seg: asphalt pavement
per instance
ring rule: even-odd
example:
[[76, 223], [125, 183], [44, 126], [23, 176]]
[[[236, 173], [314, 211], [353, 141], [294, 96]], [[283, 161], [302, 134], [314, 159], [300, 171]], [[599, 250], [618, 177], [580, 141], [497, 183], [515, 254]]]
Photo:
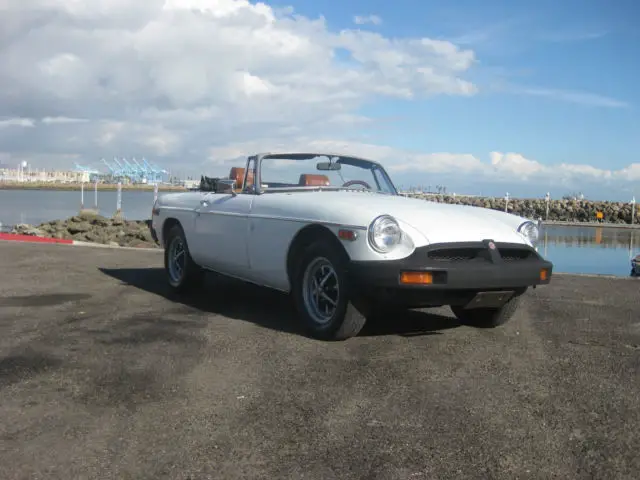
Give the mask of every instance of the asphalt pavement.
[[211, 275], [203, 293], [181, 298], [172, 296], [165, 285], [161, 252], [0, 242], [0, 479], [163, 479], [421, 479], [562, 478], [636, 479], [640, 468], [640, 280], [557, 275], [550, 285], [527, 292], [523, 306], [508, 325], [492, 330], [460, 326], [447, 308], [410, 312], [367, 325], [362, 335], [344, 342], [320, 342], [304, 336], [284, 295]]

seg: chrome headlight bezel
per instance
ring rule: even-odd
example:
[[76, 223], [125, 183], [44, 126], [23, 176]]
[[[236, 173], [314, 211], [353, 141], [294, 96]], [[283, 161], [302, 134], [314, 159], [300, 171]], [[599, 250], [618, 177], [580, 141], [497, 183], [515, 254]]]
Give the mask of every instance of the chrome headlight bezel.
[[525, 221], [518, 227], [517, 232], [533, 246], [535, 247], [539, 240], [539, 236], [540, 232], [536, 222], [530, 221]]
[[[372, 249], [377, 252], [382, 254], [391, 252], [395, 248], [402, 242], [403, 236], [402, 230], [397, 220], [390, 215], [385, 214], [377, 217], [371, 222], [368, 228], [367, 236], [368, 242]], [[386, 236], [388, 241], [380, 240], [380, 236]]]

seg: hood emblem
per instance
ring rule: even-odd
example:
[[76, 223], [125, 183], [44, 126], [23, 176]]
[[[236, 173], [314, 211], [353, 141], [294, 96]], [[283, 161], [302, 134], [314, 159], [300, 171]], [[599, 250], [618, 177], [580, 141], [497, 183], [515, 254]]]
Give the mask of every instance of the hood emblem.
[[494, 242], [488, 242], [488, 245], [489, 249], [494, 250], [496, 249], [496, 244], [495, 246]]

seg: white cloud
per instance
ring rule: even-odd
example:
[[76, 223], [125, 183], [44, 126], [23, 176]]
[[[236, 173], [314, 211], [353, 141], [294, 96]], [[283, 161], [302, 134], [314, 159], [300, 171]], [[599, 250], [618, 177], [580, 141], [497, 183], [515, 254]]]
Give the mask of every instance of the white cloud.
[[566, 102], [575, 103], [589, 106], [615, 108], [629, 108], [629, 103], [602, 95], [585, 92], [567, 91], [544, 88], [522, 87], [516, 87], [514, 93], [517, 93], [534, 96], [545, 97]]
[[[97, 164], [99, 158], [144, 156], [165, 166], [199, 174], [205, 168], [228, 167], [229, 161], [253, 152], [273, 150], [325, 150], [357, 154], [384, 161], [394, 175], [469, 173], [480, 179], [548, 179], [559, 173], [567, 178], [619, 179], [632, 180], [640, 178], [640, 167], [636, 164], [615, 172], [587, 166], [566, 164], [550, 168], [519, 153], [488, 152], [483, 158], [469, 153], [416, 153], [362, 141], [357, 130], [375, 121], [359, 113], [359, 107], [380, 99], [414, 99], [440, 95], [473, 96], [479, 89], [469, 79], [477, 60], [474, 51], [432, 38], [396, 38], [358, 29], [331, 30], [323, 17], [311, 18], [298, 15], [290, 8], [276, 10], [263, 3], [254, 3], [244, 0], [150, 0], [135, 2], [120, 0], [4, 0], [0, 17], [0, 94], [0, 155], [12, 163], [25, 159], [40, 167], [71, 167], [74, 161]], [[621, 102], [596, 96], [530, 88], [527, 93], [592, 104], [622, 106]], [[358, 24], [380, 24], [379, 16], [362, 16], [353, 20]]]
[[41, 119], [42, 123], [47, 124], [59, 124], [78, 123], [82, 123], [87, 121], [86, 119], [72, 118], [59, 116], [57, 117], [45, 117]]
[[355, 24], [362, 25], [367, 24], [378, 25], [382, 24], [382, 18], [376, 15], [358, 15], [353, 18]]
[[632, 163], [626, 167], [613, 173], [616, 178], [624, 181], [635, 182], [640, 181], [640, 163]]
[[15, 117], [17, 118], [11, 118], [0, 120], [0, 129], [14, 127], [18, 127], [27, 128], [34, 127], [34, 123], [32, 119]]
[[604, 30], [575, 30], [567, 29], [567, 30], [552, 32], [546, 32], [541, 34], [536, 37], [543, 41], [554, 42], [560, 43], [561, 42], [576, 42], [594, 40], [604, 37], [608, 32]]
[[13, 155], [78, 155], [105, 156], [134, 154], [165, 157], [164, 161], [197, 165], [210, 149], [253, 139], [288, 139], [303, 134], [336, 134], [368, 121], [356, 113], [359, 106], [381, 98], [417, 98], [438, 95], [473, 95], [478, 88], [465, 78], [476, 60], [472, 50], [463, 50], [450, 43], [426, 38], [391, 38], [375, 33], [357, 30], [331, 31], [322, 17], [314, 19], [295, 14], [292, 9], [275, 10], [265, 4], [239, 0], [151, 0], [133, 3], [122, 0], [87, 1], [43, 0], [5, 0], [0, 21], [0, 112], [33, 125], [29, 133], [0, 133], [2, 148]]
[[490, 155], [491, 165], [494, 167], [495, 171], [522, 178], [526, 178], [534, 174], [542, 172], [546, 168], [541, 164], [534, 160], [527, 159], [523, 155], [516, 153], [508, 153], [504, 154], [500, 152], [491, 152]]
[[361, 142], [311, 138], [297, 138], [292, 141], [250, 141], [211, 149], [209, 153], [210, 172], [222, 175], [226, 174], [231, 165], [239, 166], [246, 160], [242, 157], [249, 152], [272, 152], [297, 151], [335, 153], [365, 157], [382, 163], [395, 181], [400, 184], [421, 178], [434, 181], [445, 176], [454, 179], [471, 178], [478, 182], [511, 185], [534, 183], [541, 185], [573, 185], [577, 188], [582, 188], [590, 184], [602, 185], [614, 181], [629, 181], [640, 180], [640, 162], [619, 170], [602, 169], [588, 165], [563, 163], [556, 165], [546, 165], [518, 153], [489, 152], [486, 156], [479, 157], [469, 153], [452, 153], [444, 152], [428, 154], [381, 145]]
[[561, 174], [567, 174], [589, 179], [610, 179], [615, 175], [619, 176], [621, 172], [613, 172], [609, 170], [602, 169], [588, 165], [572, 164], [567, 164], [563, 163], [558, 166], [551, 169]]

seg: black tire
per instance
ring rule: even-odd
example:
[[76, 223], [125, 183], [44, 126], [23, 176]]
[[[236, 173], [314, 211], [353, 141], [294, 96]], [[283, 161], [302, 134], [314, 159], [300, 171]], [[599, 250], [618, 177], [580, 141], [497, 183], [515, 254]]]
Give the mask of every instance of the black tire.
[[450, 306], [451, 310], [461, 323], [479, 328], [494, 328], [502, 325], [506, 323], [512, 318], [519, 306], [521, 299], [519, 294], [508, 300], [501, 308], [479, 308], [465, 309], [459, 306]]
[[[292, 294], [295, 306], [305, 328], [312, 337], [321, 340], [343, 340], [356, 336], [366, 323], [366, 318], [360, 309], [356, 307], [357, 301], [354, 290], [346, 273], [346, 260], [344, 254], [336, 249], [329, 240], [319, 240], [306, 247], [302, 252], [296, 264], [293, 277], [292, 288]], [[322, 272], [322, 267], [326, 267], [324, 272], [329, 272], [330, 268], [334, 273], [327, 282], [328, 288], [323, 291], [336, 301], [331, 314], [326, 316], [323, 321], [319, 321], [318, 302], [312, 300], [309, 290], [314, 271]], [[332, 287], [337, 284], [337, 292]]]
[[[181, 226], [177, 223], [169, 231], [165, 242], [166, 246], [164, 252], [164, 262], [168, 283], [175, 292], [181, 293], [190, 291], [202, 285], [205, 271], [194, 262], [190, 254], [185, 234]], [[174, 246], [177, 247], [180, 243], [184, 251], [184, 261], [182, 270], [179, 272], [171, 266], [172, 257], [175, 253]]]

